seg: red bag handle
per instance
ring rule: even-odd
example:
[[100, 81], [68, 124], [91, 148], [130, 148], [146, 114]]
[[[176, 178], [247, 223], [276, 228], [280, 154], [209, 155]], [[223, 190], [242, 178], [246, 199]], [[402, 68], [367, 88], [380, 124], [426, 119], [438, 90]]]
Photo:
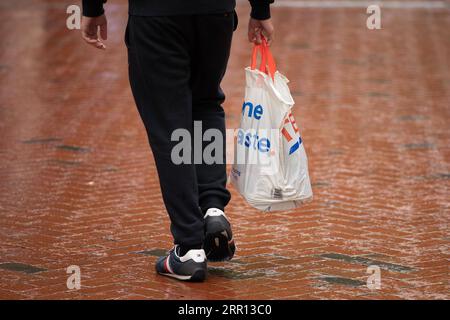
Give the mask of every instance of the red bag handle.
[[261, 55], [260, 65], [258, 69], [263, 72], [271, 76], [272, 79], [274, 79], [274, 75], [276, 71], [276, 65], [272, 54], [265, 38], [262, 36], [262, 44], [255, 44], [253, 48], [251, 63], [251, 68], [252, 70], [256, 69], [257, 57], [259, 51]]

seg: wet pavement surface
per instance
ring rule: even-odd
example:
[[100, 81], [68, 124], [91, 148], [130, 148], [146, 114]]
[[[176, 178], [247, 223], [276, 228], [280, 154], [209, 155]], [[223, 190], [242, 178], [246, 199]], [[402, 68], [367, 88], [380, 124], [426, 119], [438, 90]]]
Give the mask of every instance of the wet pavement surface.
[[[448, 8], [382, 9], [382, 30], [367, 30], [365, 8], [308, 8], [274, 7], [272, 11], [277, 34], [273, 50], [279, 68], [290, 80], [290, 87], [296, 103], [294, 111], [309, 159], [314, 201], [294, 211], [265, 214], [249, 207], [231, 186], [233, 198], [226, 211], [233, 224], [238, 251], [234, 259], [227, 263], [210, 264], [209, 277], [206, 283], [182, 283], [154, 274], [154, 261], [171, 246], [168, 218], [162, 203], [157, 175], [145, 132], [134, 104], [128, 82], [126, 50], [123, 41], [127, 9], [123, 0], [108, 3], [109, 37], [106, 51], [98, 51], [83, 44], [78, 31], [70, 31], [65, 26], [67, 2], [19, 0], [0, 4], [0, 223], [0, 299], [416, 299], [450, 299], [449, 287], [450, 95], [450, 17]], [[241, 1], [238, 6], [240, 21], [234, 36], [231, 59], [223, 87], [226, 95], [227, 128], [237, 128], [244, 90], [244, 68], [249, 63], [251, 47], [246, 40], [248, 5]], [[68, 290], [66, 268], [75, 264], [81, 268], [81, 290]], [[381, 271], [381, 289], [371, 289], [366, 286], [369, 266], [378, 266]]]

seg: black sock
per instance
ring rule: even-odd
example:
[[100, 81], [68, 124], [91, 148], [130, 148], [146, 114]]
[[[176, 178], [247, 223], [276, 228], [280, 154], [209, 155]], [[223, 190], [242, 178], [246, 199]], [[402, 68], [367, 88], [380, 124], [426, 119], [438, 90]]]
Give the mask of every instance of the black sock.
[[201, 249], [202, 247], [202, 245], [186, 246], [182, 246], [180, 245], [178, 246], [177, 255], [181, 257], [183, 256], [189, 251], [193, 249]]

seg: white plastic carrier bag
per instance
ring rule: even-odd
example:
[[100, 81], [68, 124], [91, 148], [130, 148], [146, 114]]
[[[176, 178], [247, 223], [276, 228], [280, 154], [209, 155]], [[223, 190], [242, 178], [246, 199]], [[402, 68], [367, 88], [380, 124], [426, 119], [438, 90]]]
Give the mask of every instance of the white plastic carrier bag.
[[[253, 50], [251, 66], [245, 69], [246, 79], [245, 99], [242, 108], [240, 128], [236, 131], [234, 145], [234, 160], [230, 174], [230, 179], [240, 193], [251, 206], [263, 211], [287, 210], [295, 208], [307, 201], [311, 200], [313, 195], [308, 170], [308, 161], [298, 127], [291, 112], [294, 102], [288, 87], [288, 79], [276, 70], [275, 61], [264, 38], [263, 44], [254, 46]], [[256, 68], [258, 52], [260, 56], [260, 67]]]

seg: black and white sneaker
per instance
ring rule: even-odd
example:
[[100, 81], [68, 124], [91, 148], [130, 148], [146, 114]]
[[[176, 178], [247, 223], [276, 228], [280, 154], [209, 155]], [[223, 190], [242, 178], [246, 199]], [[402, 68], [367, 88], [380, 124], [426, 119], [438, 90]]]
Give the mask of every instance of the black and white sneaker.
[[207, 265], [205, 251], [202, 249], [193, 249], [189, 251], [183, 256], [179, 257], [179, 246], [175, 245], [169, 252], [168, 256], [160, 257], [156, 263], [156, 270], [159, 274], [175, 278], [179, 280], [188, 281], [201, 281], [205, 280], [207, 273]]
[[223, 261], [232, 259], [236, 249], [232, 234], [231, 226], [227, 218], [222, 210], [214, 208], [209, 208], [204, 216], [205, 222], [205, 237], [204, 248], [208, 260], [213, 262], [216, 261]]

